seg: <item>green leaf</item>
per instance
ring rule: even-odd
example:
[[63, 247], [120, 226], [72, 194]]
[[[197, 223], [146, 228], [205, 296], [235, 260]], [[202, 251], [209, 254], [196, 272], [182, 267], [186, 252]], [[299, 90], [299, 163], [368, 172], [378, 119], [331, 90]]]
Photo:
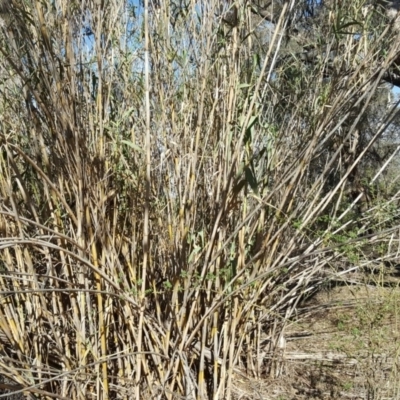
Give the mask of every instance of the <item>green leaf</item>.
[[132, 142], [127, 140], [121, 140], [122, 143], [127, 145], [135, 150], [140, 152], [142, 153], [144, 152], [143, 149], [142, 149], [138, 146]]
[[201, 247], [199, 246], [195, 246], [193, 250], [189, 256], [188, 261], [188, 263], [191, 263], [194, 259], [195, 256], [201, 251]]
[[[362, 24], [360, 22], [356, 21], [351, 21], [353, 22], [349, 22], [344, 24], [339, 27], [340, 31], [341, 30], [348, 27], [353, 26], [357, 26], [357, 25], [362, 27]], [[350, 31], [349, 33], [351, 33]]]
[[255, 124], [258, 120], [258, 115], [256, 116], [251, 116], [246, 127], [246, 130], [244, 138], [244, 143], [249, 143], [251, 139], [252, 129]]
[[251, 116], [250, 118], [247, 126], [246, 129], [251, 129], [257, 121], [258, 119], [258, 115], [256, 116]]
[[257, 53], [255, 54], [253, 54], [253, 68], [261, 68], [261, 58], [259, 54]]
[[246, 180], [247, 182], [255, 193], [259, 192], [258, 191], [258, 184], [256, 178], [251, 169], [252, 168], [246, 167], [245, 170], [245, 174]]
[[233, 196], [236, 197], [245, 186], [246, 182], [246, 180], [244, 179], [240, 181], [233, 187], [232, 192]]

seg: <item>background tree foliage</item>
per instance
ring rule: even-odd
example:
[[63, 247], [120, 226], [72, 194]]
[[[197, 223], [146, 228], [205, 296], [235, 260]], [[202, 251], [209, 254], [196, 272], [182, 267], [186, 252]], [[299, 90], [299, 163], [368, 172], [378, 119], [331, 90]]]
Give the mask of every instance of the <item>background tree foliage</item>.
[[[327, 280], [378, 262], [395, 263], [398, 257], [398, 165], [397, 108], [389, 83], [398, 84], [399, 35], [396, 2], [336, 1], [194, 1], [135, 3], [120, 1], [14, 0], [0, 3], [1, 30], [0, 41], [0, 334], [2, 375], [16, 383], [12, 388], [39, 398], [171, 398], [231, 399], [235, 373], [243, 371], [254, 376], [279, 375], [277, 359], [287, 323], [293, 318], [300, 302]], [[144, 37], [149, 33], [149, 61], [145, 56]], [[146, 174], [146, 153], [151, 157], [150, 175]], [[144, 70], [149, 66], [150, 88], [146, 84]], [[144, 239], [148, 225], [150, 233], [149, 247]], [[145, 131], [151, 132], [151, 142], [146, 141]]]

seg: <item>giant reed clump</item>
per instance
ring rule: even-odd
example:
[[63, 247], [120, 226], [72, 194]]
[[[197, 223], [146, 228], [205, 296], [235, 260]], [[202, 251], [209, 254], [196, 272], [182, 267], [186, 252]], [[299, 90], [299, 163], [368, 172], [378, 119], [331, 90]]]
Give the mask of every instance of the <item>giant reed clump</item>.
[[[365, 35], [359, 33], [359, 24], [338, 25], [339, 17], [360, 22], [363, 8], [344, 1], [343, 11], [318, 9], [318, 24], [308, 40], [314, 40], [315, 63], [301, 63], [289, 48], [294, 24], [301, 23], [301, 6], [292, 1], [284, 4], [273, 25], [241, 1], [221, 8], [218, 1], [149, 4], [147, 8], [122, 1], [11, 1], [0, 38], [0, 170], [0, 271], [0, 310], [1, 374], [16, 382], [15, 389], [46, 398], [175, 398], [232, 398], [235, 373], [240, 370], [255, 376], [279, 373], [279, 353], [286, 321], [290, 319], [299, 301], [328, 277], [337, 258], [349, 269], [348, 249], [336, 237], [343, 234], [349, 247], [364, 233], [351, 211], [359, 200], [349, 201], [345, 185], [363, 171], [358, 167], [387, 129], [396, 109], [389, 104], [375, 122], [376, 134], [362, 141], [363, 126], [382, 78], [399, 49], [391, 26], [364, 23]], [[386, 233], [365, 237], [369, 244], [398, 239], [386, 225]], [[269, 23], [270, 33], [261, 46], [259, 33]], [[236, 24], [227, 24], [224, 15], [235, 11]], [[333, 63], [327, 55], [331, 48], [337, 52]], [[318, 40], [318, 29], [324, 30], [324, 40]], [[384, 201], [393, 202], [396, 195], [389, 194]], [[374, 209], [362, 217], [374, 219]], [[390, 244], [386, 249], [389, 259], [392, 254]], [[356, 57], [362, 47], [363, 57]]]

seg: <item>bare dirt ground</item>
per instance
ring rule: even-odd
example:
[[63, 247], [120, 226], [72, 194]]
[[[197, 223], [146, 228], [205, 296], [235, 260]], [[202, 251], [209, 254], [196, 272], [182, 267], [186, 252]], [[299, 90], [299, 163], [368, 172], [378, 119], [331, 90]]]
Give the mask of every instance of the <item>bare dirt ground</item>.
[[235, 395], [237, 399], [290, 400], [301, 399], [366, 399], [371, 400], [400, 399], [400, 288], [397, 284], [387, 287], [376, 276], [372, 282], [360, 284], [339, 286], [328, 290], [323, 290], [303, 304], [296, 321], [287, 326], [285, 332], [286, 344], [280, 363], [280, 376], [275, 378], [250, 378], [240, 375], [235, 381]]

